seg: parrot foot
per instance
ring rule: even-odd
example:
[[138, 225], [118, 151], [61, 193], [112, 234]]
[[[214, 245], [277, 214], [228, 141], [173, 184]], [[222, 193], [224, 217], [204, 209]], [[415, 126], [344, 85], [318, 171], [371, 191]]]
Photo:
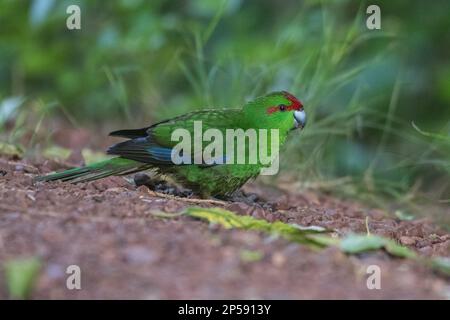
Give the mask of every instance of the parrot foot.
[[158, 180], [153, 179], [148, 175], [141, 172], [134, 175], [134, 182], [136, 186], [141, 186], [143, 185], [155, 192], [161, 194], [166, 194], [179, 197], [190, 197], [194, 194], [191, 190], [187, 189], [180, 190], [182, 189], [172, 185], [166, 181], [158, 179]]

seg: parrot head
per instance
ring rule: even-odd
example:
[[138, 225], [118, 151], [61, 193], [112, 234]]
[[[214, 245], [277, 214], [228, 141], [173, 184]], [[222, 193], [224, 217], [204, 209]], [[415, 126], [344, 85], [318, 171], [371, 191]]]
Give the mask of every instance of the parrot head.
[[306, 114], [304, 110], [303, 105], [295, 96], [285, 91], [281, 91], [279, 92], [274, 92], [258, 98], [246, 104], [243, 110], [245, 116], [251, 125], [252, 124], [257, 128], [265, 128], [269, 129], [276, 128], [286, 133], [293, 129], [299, 128], [303, 129], [306, 124]]

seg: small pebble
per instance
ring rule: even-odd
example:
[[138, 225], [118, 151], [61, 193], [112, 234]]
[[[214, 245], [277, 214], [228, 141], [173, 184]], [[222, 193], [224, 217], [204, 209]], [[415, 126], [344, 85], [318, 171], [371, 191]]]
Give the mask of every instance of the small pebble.
[[401, 244], [411, 246], [415, 244], [416, 243], [416, 239], [415, 239], [411, 237], [406, 236], [402, 236], [401, 238], [400, 236], [400, 240], [399, 238]]
[[286, 258], [284, 254], [277, 252], [275, 253], [274, 253], [271, 259], [272, 264], [277, 267], [282, 267], [286, 262]]

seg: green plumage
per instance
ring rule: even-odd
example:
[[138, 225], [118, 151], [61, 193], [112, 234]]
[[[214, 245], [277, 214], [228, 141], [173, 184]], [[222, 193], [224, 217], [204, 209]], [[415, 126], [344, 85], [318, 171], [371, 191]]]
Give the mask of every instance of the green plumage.
[[[158, 123], [142, 129], [122, 130], [113, 132], [109, 135], [124, 137], [130, 139], [112, 146], [108, 150], [108, 154], [114, 154], [118, 157], [84, 167], [76, 168], [45, 176], [38, 177], [36, 181], [51, 181], [56, 180], [69, 181], [74, 183], [91, 181], [113, 175], [121, 175], [151, 169], [162, 175], [169, 175], [186, 187], [203, 196], [221, 196], [228, 195], [241, 187], [244, 183], [258, 175], [262, 167], [261, 163], [251, 164], [184, 164], [176, 165], [171, 161], [170, 152], [179, 142], [170, 140], [175, 129], [185, 129], [194, 137], [194, 121], [201, 121], [203, 132], [209, 129], [218, 129], [225, 137], [227, 129], [279, 129], [280, 147], [284, 142], [289, 132], [299, 125], [293, 113], [300, 110], [303, 112], [303, 107], [297, 99], [286, 92], [275, 92], [249, 102], [241, 109], [202, 110], [193, 112]], [[245, 156], [246, 160], [250, 152], [246, 144]], [[194, 158], [194, 147], [189, 155]], [[236, 158], [238, 151], [236, 146], [234, 153]], [[208, 143], [203, 142], [202, 151]]]

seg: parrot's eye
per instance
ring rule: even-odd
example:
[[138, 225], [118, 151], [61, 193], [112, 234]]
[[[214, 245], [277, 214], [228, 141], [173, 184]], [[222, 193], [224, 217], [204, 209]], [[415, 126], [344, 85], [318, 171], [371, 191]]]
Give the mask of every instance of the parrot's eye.
[[287, 106], [283, 104], [279, 104], [281, 105], [278, 105], [278, 107], [280, 111], [286, 111], [287, 107]]

